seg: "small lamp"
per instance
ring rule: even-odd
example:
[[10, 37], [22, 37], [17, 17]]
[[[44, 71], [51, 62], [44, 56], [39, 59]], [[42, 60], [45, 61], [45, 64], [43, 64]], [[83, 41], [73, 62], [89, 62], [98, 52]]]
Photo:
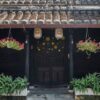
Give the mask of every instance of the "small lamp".
[[42, 37], [42, 29], [40, 28], [34, 28], [34, 38], [39, 39]]
[[55, 29], [55, 35], [56, 39], [60, 39], [63, 38], [63, 29], [62, 28], [59, 28]]

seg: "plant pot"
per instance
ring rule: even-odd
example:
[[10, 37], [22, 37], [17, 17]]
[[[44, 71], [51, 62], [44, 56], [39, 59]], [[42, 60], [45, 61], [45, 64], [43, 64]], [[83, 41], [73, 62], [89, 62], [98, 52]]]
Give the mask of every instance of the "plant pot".
[[27, 100], [27, 97], [25, 96], [0, 96], [0, 100]]
[[28, 92], [27, 87], [25, 90], [24, 88], [21, 92], [17, 93], [13, 93], [12, 96], [27, 96]]
[[27, 96], [28, 92], [27, 88], [24, 89], [20, 92], [15, 93], [17, 92], [15, 92], [11, 94], [3, 94], [0, 96]]
[[100, 93], [94, 93], [92, 89], [91, 88], [87, 88], [86, 91], [83, 92], [75, 89], [74, 92], [75, 92], [75, 96], [82, 95], [100, 95]]

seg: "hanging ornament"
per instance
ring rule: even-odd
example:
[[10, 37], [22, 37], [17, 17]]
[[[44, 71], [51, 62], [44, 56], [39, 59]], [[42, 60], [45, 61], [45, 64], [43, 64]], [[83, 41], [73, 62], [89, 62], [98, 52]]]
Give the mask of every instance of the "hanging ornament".
[[40, 51], [42, 50], [38, 47], [37, 50]]
[[55, 45], [55, 43], [53, 42], [50, 44]]
[[43, 42], [42, 45], [45, 46], [45, 42]]
[[54, 49], [57, 49], [58, 48], [56, 44], [54, 47]]
[[50, 37], [46, 37], [46, 39], [45, 39], [48, 43], [50, 41]]
[[34, 28], [34, 38], [39, 39], [42, 37], [42, 29], [40, 28]]
[[61, 49], [59, 49], [58, 52], [61, 52]]
[[56, 39], [62, 39], [63, 37], [63, 29], [62, 28], [59, 28], [55, 29], [55, 35]]

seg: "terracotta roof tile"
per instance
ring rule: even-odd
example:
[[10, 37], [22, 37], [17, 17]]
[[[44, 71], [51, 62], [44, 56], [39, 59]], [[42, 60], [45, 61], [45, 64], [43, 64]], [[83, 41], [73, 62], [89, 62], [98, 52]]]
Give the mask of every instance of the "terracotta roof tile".
[[38, 20], [37, 18], [38, 24], [44, 24], [45, 22], [45, 12], [39, 12], [38, 15]]
[[86, 23], [86, 24], [90, 23], [95, 24], [100, 24], [100, 11], [45, 11], [47, 12], [43, 11], [38, 11], [40, 12], [36, 11], [15, 11], [11, 12], [7, 11], [4, 11], [0, 13], [0, 24], [12, 24], [10, 23], [15, 24], [73, 24], [71, 23], [75, 24]]
[[32, 24], [37, 24], [38, 13], [36, 12], [32, 12], [30, 18], [29, 23]]
[[98, 0], [0, 0], [0, 4], [9, 4], [7, 5], [12, 4], [35, 4], [33, 3], [38, 4], [44, 4], [48, 3], [53, 4], [62, 4], [75, 5], [100, 5], [100, 1]]

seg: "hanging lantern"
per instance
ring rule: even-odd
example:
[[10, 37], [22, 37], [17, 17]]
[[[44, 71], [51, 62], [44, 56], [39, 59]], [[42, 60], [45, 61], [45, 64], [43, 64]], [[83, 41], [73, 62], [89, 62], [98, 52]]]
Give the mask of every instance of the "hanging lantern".
[[63, 38], [63, 29], [62, 28], [59, 28], [55, 29], [55, 36], [58, 40], [59, 39]]
[[40, 28], [34, 28], [34, 38], [39, 39], [42, 37], [42, 29]]

